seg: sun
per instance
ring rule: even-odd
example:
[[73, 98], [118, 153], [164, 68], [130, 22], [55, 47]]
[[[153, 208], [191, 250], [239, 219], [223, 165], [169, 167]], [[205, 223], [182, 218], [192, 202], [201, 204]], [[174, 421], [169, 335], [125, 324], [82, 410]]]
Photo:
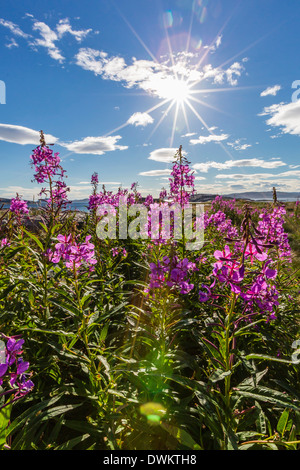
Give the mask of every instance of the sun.
[[[239, 90], [246, 87], [227, 87], [217, 88], [211, 87], [205, 88], [202, 86], [205, 79], [210, 77], [214, 78], [209, 69], [204, 73], [202, 69], [205, 63], [205, 59], [211, 50], [215, 50], [221, 44], [222, 32], [228, 22], [225, 23], [209, 46], [203, 48], [199, 58], [196, 52], [194, 55], [199, 59], [196, 64], [190, 64], [189, 57], [193, 56], [189, 49], [191, 41], [191, 29], [194, 12], [192, 10], [190, 26], [187, 36], [187, 41], [185, 47], [177, 53], [173, 51], [172, 46], [167, 27], [165, 25], [166, 43], [168, 47], [168, 52], [163, 57], [163, 62], [160, 62], [146, 45], [127, 19], [117, 8], [117, 10], [139, 42], [152, 59], [155, 72], [146, 77], [147, 68], [145, 71], [145, 79], [142, 87], [146, 95], [150, 95], [159, 99], [158, 103], [143, 112], [143, 114], [150, 114], [162, 107], [165, 107], [160, 118], [154, 126], [146, 141], [149, 142], [155, 132], [161, 125], [168, 115], [173, 115], [173, 120], [171, 134], [169, 141], [170, 148], [172, 147], [177, 129], [177, 121], [183, 117], [187, 131], [191, 133], [189, 122], [189, 114], [193, 114], [209, 134], [213, 136], [213, 126], [207, 124], [202, 115], [201, 109], [205, 107], [212, 109], [214, 111], [223, 113], [225, 112], [212, 104], [206, 98], [208, 93], [225, 92], [229, 90]], [[247, 49], [244, 50], [224, 62], [220, 66], [215, 68], [216, 74], [218, 71], [222, 74], [222, 67], [244, 52]], [[130, 124], [130, 120], [128, 120], [105, 135], [106, 137], [116, 132]], [[233, 158], [228, 149], [220, 141], [220, 145], [229, 157]], [[222, 83], [223, 75], [216, 81], [214, 79], [214, 83]], [[200, 99], [202, 94], [205, 100]], [[253, 47], [254, 43], [247, 48]], [[198, 109], [200, 104], [200, 112]]]
[[160, 88], [159, 92], [162, 98], [172, 101], [179, 104], [185, 103], [190, 97], [191, 93], [191, 87], [186, 80], [173, 77], [168, 77], [164, 82]]

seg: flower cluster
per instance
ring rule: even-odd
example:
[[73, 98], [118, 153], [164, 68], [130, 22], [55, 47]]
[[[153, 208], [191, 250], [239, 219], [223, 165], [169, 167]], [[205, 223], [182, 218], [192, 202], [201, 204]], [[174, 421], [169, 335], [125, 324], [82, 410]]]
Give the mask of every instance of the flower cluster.
[[33, 154], [30, 156], [31, 162], [35, 169], [34, 179], [39, 183], [43, 183], [56, 176], [63, 177], [65, 172], [62, 168], [60, 164], [60, 160], [59, 153], [53, 153], [53, 150], [45, 146], [41, 145], [34, 149]]
[[169, 178], [170, 184], [170, 196], [174, 202], [179, 202], [182, 206], [188, 203], [191, 195], [194, 193], [194, 180], [195, 178], [190, 169], [188, 164], [176, 163], [173, 166], [171, 174], [171, 178]]
[[238, 260], [232, 257], [233, 253], [231, 252], [229, 247], [226, 245], [223, 251], [217, 250], [215, 251], [214, 256], [217, 261], [214, 265], [214, 268], [212, 273], [215, 279], [213, 285], [216, 281], [217, 278], [221, 284], [225, 284], [229, 286], [232, 292], [239, 294], [241, 293], [240, 283], [244, 279], [244, 275], [245, 269], [243, 264], [241, 265]]
[[95, 171], [91, 177], [91, 184], [93, 185], [97, 185], [99, 182], [98, 172], [97, 174]]
[[285, 262], [291, 262], [291, 251], [288, 239], [288, 236], [284, 229], [284, 218], [286, 214], [285, 208], [281, 206], [275, 206], [272, 211], [264, 210], [262, 212], [259, 216], [259, 222], [257, 228], [262, 235], [265, 244], [272, 244], [277, 247], [279, 259], [284, 259]]
[[40, 196], [45, 195], [45, 197], [49, 191], [50, 196], [47, 200], [48, 208], [55, 209], [53, 208], [59, 209], [66, 208], [69, 203], [70, 203], [67, 198], [67, 192], [70, 190], [63, 180], [66, 172], [62, 167], [60, 158], [58, 152], [54, 153], [45, 143], [44, 135], [42, 131], [41, 132], [40, 145], [33, 150], [33, 153], [30, 157], [31, 163], [35, 170], [34, 176], [34, 180], [40, 183], [49, 183], [50, 189], [43, 188], [40, 193]]
[[[64, 181], [59, 180], [55, 182], [55, 186], [52, 188], [52, 192], [51, 196], [48, 200], [47, 198], [47, 203], [48, 207], [54, 206], [58, 208], [66, 208], [69, 203], [70, 205], [70, 202], [67, 197], [67, 192], [71, 189], [68, 187]], [[40, 193], [40, 197], [43, 194], [47, 195], [47, 191], [44, 187]]]
[[204, 220], [205, 228], [207, 228], [211, 226], [215, 227], [217, 231], [221, 234], [226, 237], [232, 238], [236, 238], [238, 235], [238, 231], [236, 227], [232, 224], [232, 220], [226, 216], [226, 214], [222, 211], [220, 210], [210, 215], [209, 217], [207, 213], [205, 218], [204, 216]]
[[171, 260], [169, 257], [165, 256], [162, 261], [157, 260], [157, 263], [150, 263], [150, 272], [149, 287], [145, 290], [148, 292], [167, 286], [176, 290], [181, 294], [187, 294], [194, 288], [194, 284], [190, 283], [190, 278], [191, 273], [197, 270], [195, 263], [191, 262], [185, 257], [182, 261], [175, 255]]
[[14, 198], [11, 200], [10, 209], [11, 212], [17, 214], [15, 215], [19, 216], [30, 213], [29, 212], [29, 211], [26, 201], [20, 199], [19, 195], [17, 194], [16, 198]]
[[72, 235], [58, 235], [57, 238], [59, 242], [55, 245], [55, 249], [53, 252], [50, 248], [47, 252], [47, 256], [50, 261], [56, 264], [63, 260], [67, 268], [73, 269], [78, 268], [83, 264], [93, 267], [97, 262], [95, 258], [94, 245], [89, 242], [92, 236], [87, 236], [84, 243], [80, 244], [75, 242], [72, 238]]
[[127, 256], [127, 251], [124, 247], [123, 249], [119, 247], [116, 247], [112, 248], [112, 256], [115, 257], [119, 255], [119, 253], [120, 255], [121, 253], [124, 258]]
[[119, 188], [118, 192], [114, 194], [112, 191], [104, 191], [97, 193], [95, 191], [90, 195], [88, 209], [92, 211], [96, 211], [99, 206], [106, 204], [108, 204], [116, 208], [118, 207], [121, 199], [126, 198], [128, 206], [137, 202], [140, 197], [138, 192], [133, 193], [132, 191], [131, 193], [126, 189]]
[[[237, 296], [242, 300], [244, 305], [243, 309], [244, 315], [251, 315], [261, 313], [268, 314], [267, 321], [277, 319], [274, 310], [279, 304], [278, 301], [279, 293], [274, 283], [277, 276], [277, 270], [271, 267], [273, 262], [266, 252], [260, 250], [252, 243], [248, 243], [245, 248], [243, 258], [239, 252], [239, 260], [237, 254], [226, 244], [223, 250], [216, 250], [213, 255], [216, 260], [211, 276], [214, 280], [210, 286], [202, 285], [202, 290], [199, 291], [199, 301], [204, 302], [217, 297], [215, 290], [219, 286], [223, 290], [227, 287]], [[250, 269], [254, 263], [259, 263], [254, 269]]]
[[[27, 372], [29, 368], [29, 362], [24, 361], [22, 357], [24, 340], [17, 336], [13, 337], [8, 337], [1, 333], [0, 336], [4, 341], [0, 340], [0, 385], [2, 389], [7, 382], [10, 388], [7, 390], [0, 392], [0, 396], [11, 394], [15, 395], [9, 403], [13, 402], [29, 393], [33, 389], [34, 385], [28, 376], [32, 375]], [[7, 405], [7, 403], [0, 407], [0, 409]]]
[[1, 249], [5, 247], [6, 246], [10, 246], [10, 244], [7, 238], [3, 238], [5, 239], [2, 239], [0, 243], [0, 247]]

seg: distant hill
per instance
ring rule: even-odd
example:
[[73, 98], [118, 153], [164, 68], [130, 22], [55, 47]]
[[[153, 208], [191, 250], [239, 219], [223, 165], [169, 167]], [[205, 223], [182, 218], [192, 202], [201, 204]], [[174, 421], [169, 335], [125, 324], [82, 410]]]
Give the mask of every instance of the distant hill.
[[[221, 195], [225, 199], [234, 199], [253, 200], [260, 201], [269, 200], [273, 200], [273, 191], [267, 191], [265, 192], [253, 192], [233, 193]], [[300, 192], [283, 192], [277, 191], [277, 198], [279, 201], [294, 200], [300, 199]], [[192, 197], [191, 201], [196, 202], [205, 202], [213, 200], [217, 195], [215, 194], [197, 194]]]
[[[255, 192], [233, 193], [228, 195], [228, 196], [245, 199], [259, 200], [263, 200], [267, 199], [268, 200], [273, 199], [273, 192], [271, 191], [267, 191], [265, 192]], [[300, 199], [300, 192], [284, 192], [276, 191], [278, 200], [293, 199]]]
[[[220, 194], [215, 194], [203, 193], [195, 194], [191, 199], [192, 202], [205, 202], [210, 201], [214, 199], [218, 196], [221, 196], [225, 199], [234, 199], [253, 200], [260, 201], [269, 200], [273, 200], [273, 191], [267, 191], [265, 192], [244, 192], [240, 193]], [[295, 200], [300, 199], [300, 192], [283, 192], [277, 191], [277, 197], [279, 201]], [[77, 204], [84, 205], [89, 203], [88, 197], [83, 199], [74, 199], [73, 202]], [[0, 198], [0, 204], [10, 205], [11, 199], [7, 198]], [[36, 204], [31, 201], [26, 201], [30, 206]]]
[[10, 203], [11, 201], [11, 199], [4, 198], [0, 198], [0, 204], [3, 203]]

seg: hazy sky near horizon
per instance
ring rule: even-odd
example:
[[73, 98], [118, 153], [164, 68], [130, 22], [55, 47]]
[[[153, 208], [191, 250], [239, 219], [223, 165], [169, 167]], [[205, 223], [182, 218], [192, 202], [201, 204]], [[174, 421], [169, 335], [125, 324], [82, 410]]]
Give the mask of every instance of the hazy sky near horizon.
[[39, 130], [43, 130], [61, 157], [68, 176], [72, 199], [88, 197], [92, 172], [98, 172], [101, 183], [111, 190], [137, 182], [142, 193], [155, 195], [167, 185], [174, 154], [181, 144], [195, 172], [197, 191], [203, 193], [235, 193], [247, 191], [268, 191], [274, 186], [280, 191], [300, 191], [300, 103], [299, 34], [300, 2], [284, 2], [277, 0], [146, 0], [34, 1], [0, 0], [0, 155], [1, 162], [0, 197], [11, 197], [18, 193], [28, 200], [37, 195], [42, 188], [32, 181], [33, 173], [29, 163], [30, 152], [39, 142]]

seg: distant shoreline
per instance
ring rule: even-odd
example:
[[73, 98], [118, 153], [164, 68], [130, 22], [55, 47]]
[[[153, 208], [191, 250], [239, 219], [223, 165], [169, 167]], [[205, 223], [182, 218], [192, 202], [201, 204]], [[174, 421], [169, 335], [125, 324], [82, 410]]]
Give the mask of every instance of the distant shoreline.
[[[193, 203], [211, 203], [216, 197], [220, 196], [225, 200], [242, 200], [248, 202], [265, 202], [265, 203], [273, 201], [273, 193], [269, 191], [267, 192], [255, 192], [219, 195], [217, 194], [197, 194], [191, 197], [190, 202]], [[88, 212], [89, 198], [84, 199], [79, 199], [70, 201], [69, 210], [73, 211]], [[277, 197], [278, 201], [284, 203], [300, 201], [300, 193], [292, 192], [290, 193], [277, 191]], [[38, 209], [44, 205], [45, 201], [41, 200], [36, 202], [25, 200], [29, 208]], [[10, 208], [11, 199], [7, 198], [0, 198], [0, 209], [2, 205], [2, 210], [6, 210]], [[144, 196], [142, 199], [145, 200]]]

